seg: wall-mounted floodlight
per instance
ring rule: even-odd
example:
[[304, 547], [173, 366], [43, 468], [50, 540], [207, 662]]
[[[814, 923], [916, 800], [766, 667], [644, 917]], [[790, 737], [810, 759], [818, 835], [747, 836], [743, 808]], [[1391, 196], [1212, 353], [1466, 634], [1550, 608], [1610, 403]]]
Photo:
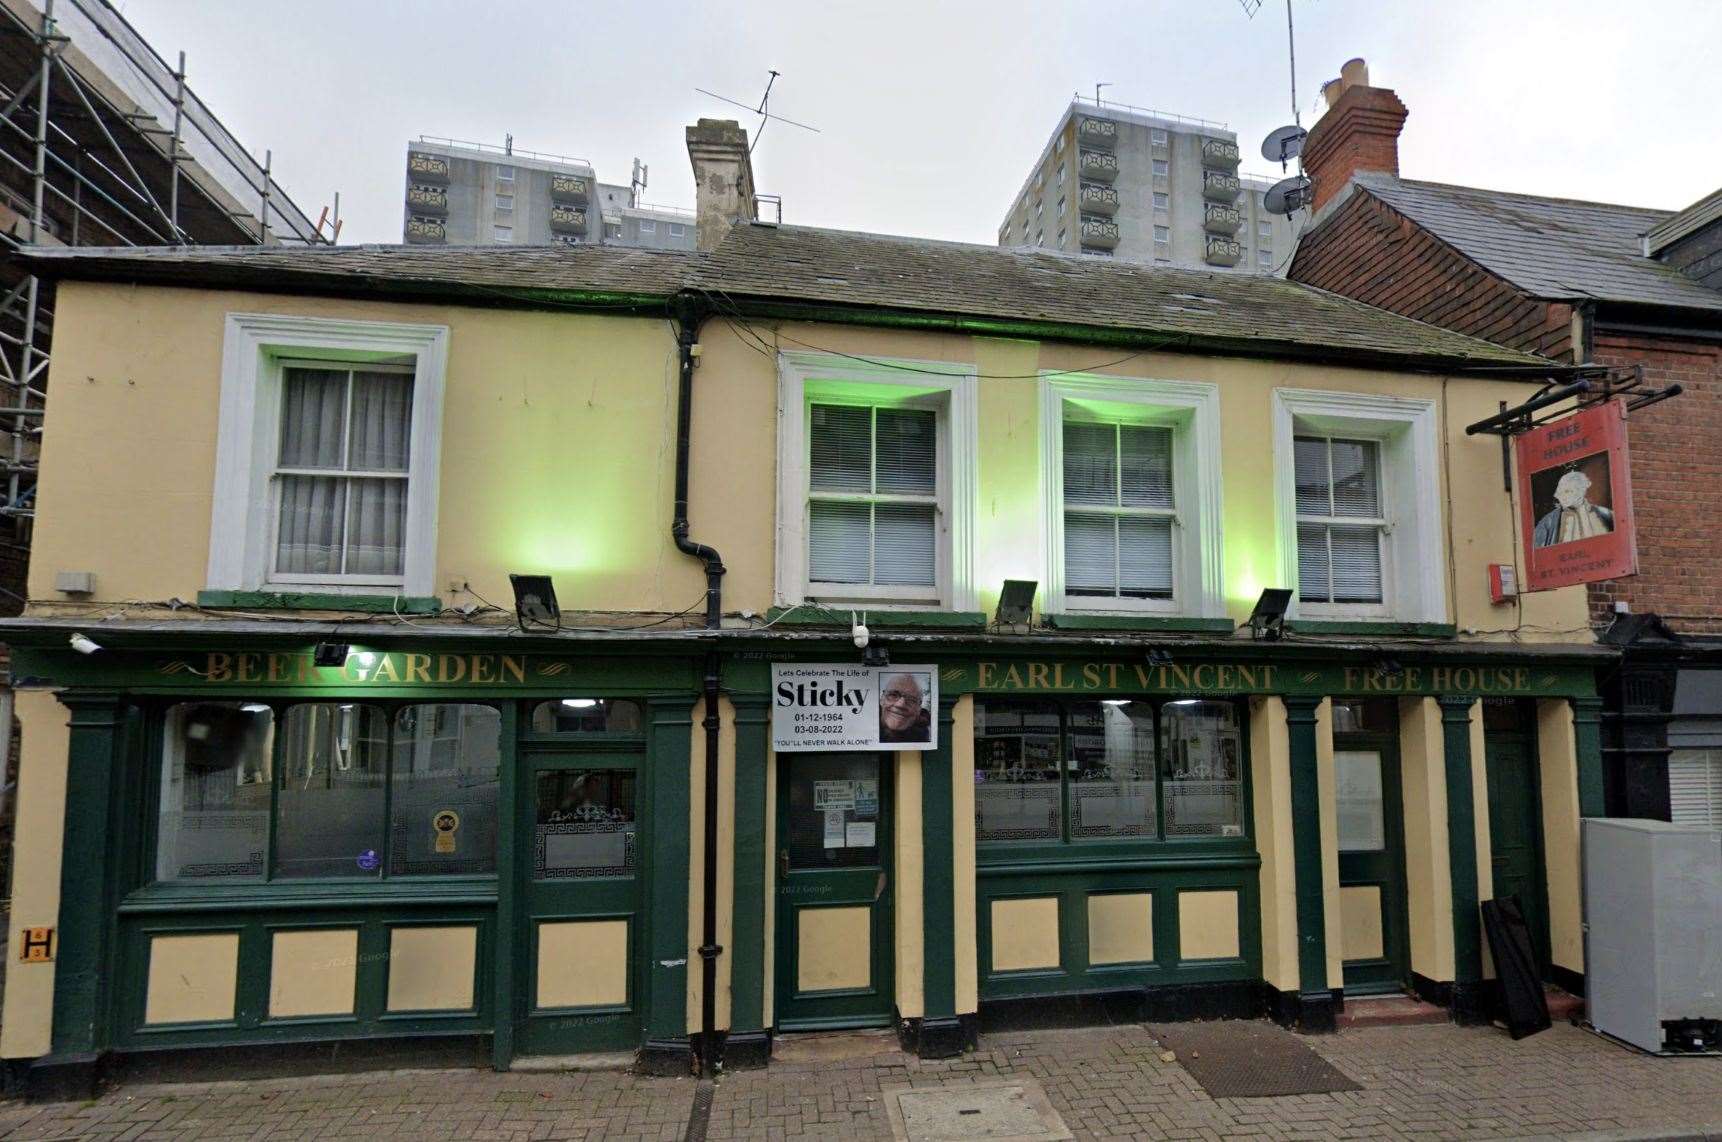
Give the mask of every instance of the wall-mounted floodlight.
[[1376, 671], [1387, 677], [1392, 677], [1403, 674], [1405, 670], [1404, 666], [1396, 659], [1389, 657], [1382, 657], [1375, 665]]
[[1283, 637], [1285, 615], [1293, 594], [1292, 589], [1278, 588], [1266, 588], [1261, 593], [1248, 621], [1254, 639], [1277, 641]]
[[317, 667], [336, 668], [344, 666], [350, 650], [350, 645], [336, 642], [320, 642], [315, 645], [313, 651], [313, 665]]
[[1000, 625], [1026, 625], [1031, 621], [1033, 601], [1039, 582], [1030, 580], [1007, 579], [1003, 582], [995, 619]]
[[560, 612], [551, 577], [547, 575], [510, 574], [509, 578], [513, 589], [517, 619], [521, 630], [527, 629], [528, 622], [560, 628]]
[[890, 662], [888, 650], [882, 644], [874, 642], [862, 649], [862, 662], [863, 666], [880, 668], [889, 666]]
[[1173, 657], [1170, 651], [1166, 649], [1157, 647], [1146, 650], [1146, 662], [1150, 667], [1168, 666], [1173, 663]]

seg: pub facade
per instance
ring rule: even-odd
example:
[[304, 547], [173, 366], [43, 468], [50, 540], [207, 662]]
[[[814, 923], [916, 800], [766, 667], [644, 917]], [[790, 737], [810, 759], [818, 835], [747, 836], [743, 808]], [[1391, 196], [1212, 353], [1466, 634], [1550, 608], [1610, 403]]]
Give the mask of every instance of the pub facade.
[[[1581, 587], [1491, 604], [1485, 566], [1520, 556], [1496, 447], [1461, 428], [1550, 377], [1547, 363], [1288, 284], [741, 222], [702, 256], [609, 250], [70, 252], [37, 258], [60, 279], [55, 419], [46, 432], [30, 610], [7, 625], [23, 738], [12, 948], [47, 939], [46, 954], [8, 966], [0, 1055], [30, 1084], [80, 1083], [114, 1058], [241, 1047], [305, 1051], [362, 1039], [411, 1053], [467, 1043], [498, 1068], [524, 1056], [629, 1049], [654, 1071], [767, 1063], [775, 1035], [816, 1028], [885, 1026], [923, 1055], [960, 1053], [992, 1029], [1043, 1018], [1272, 1016], [1312, 1032], [1330, 1028], [1346, 997], [1410, 990], [1476, 1019], [1489, 997], [1477, 903], [1511, 892], [1527, 910], [1549, 978], [1579, 983], [1578, 819], [1600, 811], [1595, 646]], [[796, 737], [802, 726], [870, 716], [876, 738]], [[1065, 300], [1072, 282], [1132, 299], [1124, 316]], [[62, 571], [90, 572], [87, 595], [55, 590]], [[907, 284], [916, 272], [948, 284], [935, 302]]]

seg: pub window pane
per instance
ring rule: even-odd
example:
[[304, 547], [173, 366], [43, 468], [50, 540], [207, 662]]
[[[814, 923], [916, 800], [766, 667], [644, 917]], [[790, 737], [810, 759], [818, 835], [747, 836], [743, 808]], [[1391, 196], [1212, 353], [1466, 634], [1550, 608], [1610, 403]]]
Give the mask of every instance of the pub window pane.
[[631, 770], [570, 769], [540, 773], [537, 778], [533, 858], [535, 879], [572, 879], [632, 876], [636, 867], [636, 775]]
[[274, 874], [281, 877], [377, 877], [381, 863], [389, 720], [380, 709], [349, 703], [323, 703], [292, 706], [283, 716], [278, 774]]
[[779, 765], [789, 765], [787, 829], [781, 843], [788, 855], [790, 870], [877, 866], [880, 862], [880, 755], [873, 753], [812, 753], [779, 758]]
[[1162, 767], [1166, 838], [1243, 835], [1242, 739], [1236, 703], [1179, 700], [1166, 703], [1161, 710]]
[[270, 800], [271, 753], [274, 728], [272, 710], [262, 704], [233, 702], [198, 702], [175, 705], [167, 711], [159, 816], [156, 877], [162, 881], [193, 881], [229, 878], [260, 878], [264, 872]]
[[1070, 784], [1070, 834], [1072, 838], [1151, 837], [1155, 836], [1154, 740], [1152, 710], [1147, 704], [1122, 701], [1072, 704], [1067, 710], [1068, 740], [1067, 773]]
[[532, 731], [542, 733], [589, 733], [638, 734], [644, 732], [644, 717], [640, 703], [634, 700], [573, 697], [543, 702], [534, 707], [531, 719]]
[[487, 874], [495, 871], [500, 755], [500, 712], [489, 706], [447, 703], [408, 706], [396, 711], [391, 776], [390, 875], [439, 874]]
[[1381, 755], [1374, 751], [1334, 751], [1338, 846], [1339, 851], [1380, 851], [1386, 847]]
[[974, 711], [977, 841], [1059, 840], [1060, 836], [1060, 718], [1057, 706], [1049, 703], [1019, 702], [976, 702]]

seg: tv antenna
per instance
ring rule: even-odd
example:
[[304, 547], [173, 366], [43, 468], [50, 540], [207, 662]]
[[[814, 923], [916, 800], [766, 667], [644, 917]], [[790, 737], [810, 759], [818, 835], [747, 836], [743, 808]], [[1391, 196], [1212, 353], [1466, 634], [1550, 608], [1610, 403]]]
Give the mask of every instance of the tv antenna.
[[698, 93], [749, 111], [759, 116], [760, 120], [756, 127], [749, 149], [750, 155], [757, 146], [767, 121], [776, 121], [815, 133], [821, 133], [820, 129], [768, 112], [769, 99], [773, 85], [781, 73], [772, 68], [764, 93], [756, 107], [700, 88], [695, 89]]

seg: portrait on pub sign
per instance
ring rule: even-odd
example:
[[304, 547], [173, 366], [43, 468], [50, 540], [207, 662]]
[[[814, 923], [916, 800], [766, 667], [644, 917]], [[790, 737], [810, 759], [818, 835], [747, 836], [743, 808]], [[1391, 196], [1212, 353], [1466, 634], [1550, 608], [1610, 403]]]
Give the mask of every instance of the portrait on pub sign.
[[1608, 534], [1615, 530], [1613, 487], [1610, 477], [1610, 459], [1608, 451], [1599, 451], [1573, 462], [1535, 472], [1531, 477], [1532, 513], [1535, 521], [1532, 536], [1532, 547], [1542, 549]]

